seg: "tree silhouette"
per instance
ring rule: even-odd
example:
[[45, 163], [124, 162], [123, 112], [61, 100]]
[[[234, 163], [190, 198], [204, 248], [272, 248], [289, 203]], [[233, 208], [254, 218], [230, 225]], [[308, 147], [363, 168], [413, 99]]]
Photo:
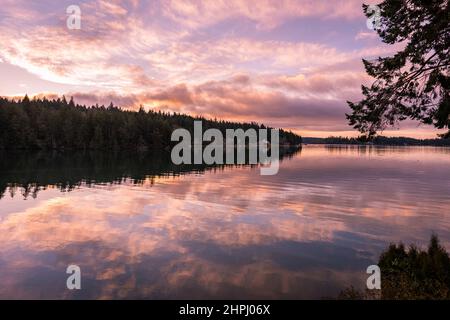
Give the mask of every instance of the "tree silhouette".
[[[417, 120], [425, 124], [434, 125], [437, 129], [450, 128], [450, 56], [449, 52], [450, 44], [450, 0], [386, 0], [379, 4], [380, 12], [380, 26], [376, 29], [378, 34], [385, 43], [404, 45], [404, 49], [389, 57], [380, 57], [373, 61], [362, 60], [367, 73], [376, 79], [370, 88], [362, 85], [363, 100], [357, 103], [347, 102], [352, 110], [352, 114], [346, 114], [351, 126], [370, 137], [378, 131], [407, 119]], [[372, 13], [367, 5], [363, 5], [363, 9], [368, 18]], [[450, 131], [442, 137], [450, 137]]]
[[440, 243], [437, 235], [432, 235], [427, 249], [423, 250], [413, 245], [406, 249], [402, 243], [398, 244], [390, 244], [388, 248], [380, 255], [378, 265], [381, 270], [381, 292], [373, 292], [372, 290], [360, 291], [352, 287], [347, 288], [339, 294], [339, 299], [350, 299], [354, 300], [369, 299], [404, 300], [435, 300], [450, 299], [450, 257], [446, 250]]

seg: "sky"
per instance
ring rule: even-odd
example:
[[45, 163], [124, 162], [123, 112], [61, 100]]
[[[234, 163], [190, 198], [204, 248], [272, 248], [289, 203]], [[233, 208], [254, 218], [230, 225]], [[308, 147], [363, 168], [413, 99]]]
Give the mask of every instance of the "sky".
[[[0, 12], [0, 96], [15, 97], [24, 95], [54, 97], [59, 96], [74, 97], [75, 102], [88, 105], [112, 103], [126, 109], [144, 108], [200, 115], [210, 118], [260, 122], [270, 126], [290, 129], [304, 136], [326, 137], [331, 135], [352, 136], [359, 134], [347, 124], [345, 114], [351, 111], [345, 101], [359, 101], [361, 84], [370, 85], [373, 80], [365, 74], [361, 60], [391, 55], [402, 48], [382, 43], [375, 32], [367, 27], [360, 0], [260, 0], [256, 1], [232, 0], [151, 0], [147, 1], [129, 0], [59, 0], [1, 0]], [[397, 136], [401, 135], [423, 138], [436, 137], [437, 130], [408, 121], [399, 127], [384, 131], [384, 135]], [[80, 30], [66, 27], [69, 16], [66, 11], [70, 5], [77, 5], [81, 11]], [[364, 1], [370, 4], [378, 1]]]

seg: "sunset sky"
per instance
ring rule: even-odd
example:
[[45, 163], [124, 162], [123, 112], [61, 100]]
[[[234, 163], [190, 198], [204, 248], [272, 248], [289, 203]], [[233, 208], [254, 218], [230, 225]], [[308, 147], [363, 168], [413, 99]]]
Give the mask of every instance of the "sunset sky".
[[[75, 97], [76, 102], [86, 104], [114, 104], [124, 108], [136, 109], [140, 106], [225, 119], [263, 122], [267, 125], [291, 129], [304, 136], [357, 135], [346, 123], [345, 114], [349, 109], [345, 101], [360, 99], [360, 84], [370, 84], [371, 80], [364, 72], [361, 59], [389, 55], [401, 48], [382, 44], [375, 32], [367, 28], [360, 0], [315, 1], [311, 0], [212, 0], [208, 1], [178, 0], [141, 1], [65, 0], [2, 0], [0, 8], [0, 96], [38, 95]], [[437, 131], [414, 123], [403, 124], [400, 131], [386, 131], [384, 135], [405, 135], [417, 137], [435, 137]], [[81, 30], [71, 30], [66, 27], [66, 7], [77, 4], [81, 9]]]

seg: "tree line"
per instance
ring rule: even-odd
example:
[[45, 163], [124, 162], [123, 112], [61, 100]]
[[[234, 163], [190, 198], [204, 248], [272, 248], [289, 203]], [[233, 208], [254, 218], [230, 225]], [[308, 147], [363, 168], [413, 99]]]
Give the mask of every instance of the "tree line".
[[444, 139], [440, 138], [434, 139], [418, 139], [406, 137], [388, 137], [378, 136], [370, 139], [366, 139], [363, 137], [355, 138], [343, 137], [339, 137], [332, 136], [325, 138], [311, 138], [307, 137], [303, 138], [303, 143], [318, 144], [337, 144], [360, 145], [372, 144], [377, 145], [402, 146], [450, 146], [450, 139]]
[[[248, 123], [240, 123], [221, 120], [219, 121], [177, 113], [171, 113], [151, 110], [145, 111], [142, 107], [137, 111], [125, 110], [111, 104], [107, 107], [103, 106], [88, 106], [76, 104], [72, 98], [68, 102], [65, 97], [50, 100], [45, 98], [31, 100], [26, 96], [19, 101], [0, 97], [0, 149], [65, 150], [110, 150], [131, 149], [135, 150], [144, 149], [168, 150], [176, 143], [171, 141], [171, 133], [178, 128], [187, 129], [193, 135], [194, 120], [202, 120], [204, 130], [212, 128], [218, 129], [225, 135], [226, 129], [260, 129], [269, 128], [254, 122]], [[301, 137], [291, 132], [280, 129], [280, 144], [297, 145], [301, 143]]]

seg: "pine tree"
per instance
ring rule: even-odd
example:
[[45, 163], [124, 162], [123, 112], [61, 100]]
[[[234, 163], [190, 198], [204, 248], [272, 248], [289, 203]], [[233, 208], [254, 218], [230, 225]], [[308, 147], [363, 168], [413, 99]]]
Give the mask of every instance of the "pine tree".
[[[450, 128], [450, 2], [446, 0], [385, 0], [379, 5], [381, 17], [380, 26], [377, 30], [378, 34], [385, 43], [391, 44], [406, 43], [404, 49], [389, 57], [379, 58], [373, 61], [363, 60], [366, 72], [376, 79], [371, 87], [361, 86], [364, 99], [356, 103], [348, 102], [353, 112], [347, 116], [350, 124], [364, 134], [371, 136], [375, 135], [378, 131], [409, 118], [439, 128]], [[365, 4], [362, 8], [368, 17], [372, 14]], [[450, 137], [450, 131], [444, 137]]]

